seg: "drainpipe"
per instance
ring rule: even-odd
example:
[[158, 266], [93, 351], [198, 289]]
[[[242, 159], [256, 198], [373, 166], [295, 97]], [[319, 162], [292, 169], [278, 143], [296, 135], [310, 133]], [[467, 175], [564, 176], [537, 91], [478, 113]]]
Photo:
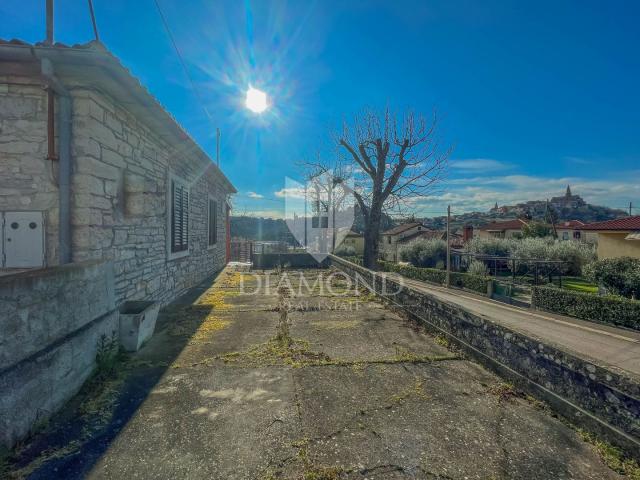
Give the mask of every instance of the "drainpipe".
[[48, 82], [50, 88], [58, 97], [59, 104], [58, 119], [59, 143], [59, 172], [58, 176], [59, 196], [59, 264], [71, 263], [71, 237], [70, 200], [71, 156], [71, 97], [68, 91], [54, 73], [53, 63], [47, 58], [41, 58], [41, 72]]

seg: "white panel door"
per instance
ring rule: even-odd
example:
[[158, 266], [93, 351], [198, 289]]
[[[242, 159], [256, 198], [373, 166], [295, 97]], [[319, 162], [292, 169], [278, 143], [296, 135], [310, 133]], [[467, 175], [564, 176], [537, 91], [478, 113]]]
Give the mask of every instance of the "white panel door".
[[4, 227], [3, 232], [5, 263], [5, 267], [10, 268], [20, 268], [39, 267], [44, 266], [44, 228], [42, 212], [5, 212], [4, 217]]

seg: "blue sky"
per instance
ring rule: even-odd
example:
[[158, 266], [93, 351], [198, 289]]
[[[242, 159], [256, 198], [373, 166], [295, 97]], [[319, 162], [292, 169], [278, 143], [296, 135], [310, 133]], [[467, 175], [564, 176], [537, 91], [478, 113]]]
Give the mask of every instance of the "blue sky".
[[[153, 0], [93, 0], [102, 40], [214, 158], [216, 126], [222, 131], [221, 166], [240, 192], [235, 200], [236, 212], [277, 216], [285, 210], [281, 194], [286, 176], [297, 178], [296, 163], [320, 150], [330, 151], [331, 131], [345, 118], [366, 107], [412, 108], [429, 114], [435, 107], [440, 115], [440, 133], [444, 143], [453, 145], [450, 173], [441, 193], [416, 204], [418, 212], [431, 216], [444, 211], [448, 202], [458, 212], [561, 194], [567, 183], [588, 201], [611, 206], [640, 205], [640, 31], [636, 23], [640, 15], [640, 2], [452, 1], [251, 1], [159, 0], [199, 94], [195, 94], [170, 43]], [[0, 3], [0, 37], [37, 41], [44, 37], [44, 0], [5, 0]], [[81, 43], [93, 38], [86, 0], [56, 0], [56, 40], [66, 43]], [[243, 96], [249, 83], [268, 92], [274, 107], [259, 117], [243, 108]]]

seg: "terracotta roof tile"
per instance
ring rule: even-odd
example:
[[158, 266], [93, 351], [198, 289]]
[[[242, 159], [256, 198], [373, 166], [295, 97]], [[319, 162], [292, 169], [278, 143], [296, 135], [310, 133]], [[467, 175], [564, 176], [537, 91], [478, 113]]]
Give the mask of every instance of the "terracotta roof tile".
[[578, 220], [572, 220], [568, 221], [562, 222], [556, 224], [556, 228], [565, 229], [582, 229], [582, 228], [585, 224], [585, 223]]
[[409, 229], [423, 225], [419, 222], [409, 222], [411, 223], [407, 223], [399, 225], [391, 229], [384, 232], [383, 231], [383, 235], [393, 235], [401, 233]]
[[499, 222], [492, 222], [483, 226], [479, 227], [479, 230], [485, 230], [483, 231], [492, 230], [506, 230], [521, 229], [527, 223], [523, 220], [519, 219], [515, 219], [507, 221]]
[[625, 231], [629, 230], [631, 231], [640, 230], [640, 214], [635, 216], [632, 216], [588, 224], [581, 228], [584, 230], [621, 230]]

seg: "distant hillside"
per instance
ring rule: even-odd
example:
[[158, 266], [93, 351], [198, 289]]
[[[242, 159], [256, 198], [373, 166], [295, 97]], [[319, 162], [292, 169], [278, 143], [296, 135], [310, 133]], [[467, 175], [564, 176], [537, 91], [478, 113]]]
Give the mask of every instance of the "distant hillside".
[[[495, 206], [487, 212], [474, 212], [451, 216], [453, 229], [469, 224], [477, 227], [495, 220], [501, 220], [519, 218], [529, 218], [535, 220], [544, 221], [547, 204], [546, 200], [536, 200], [514, 205]], [[626, 216], [628, 213], [622, 210], [589, 204], [578, 195], [573, 195], [568, 185], [564, 195], [551, 198], [549, 203], [556, 213], [558, 221], [579, 220], [585, 223], [608, 220]], [[280, 219], [260, 218], [245, 216], [231, 216], [231, 231], [232, 237], [241, 237], [247, 239], [268, 241], [281, 240], [294, 242], [284, 220]], [[439, 230], [446, 229], [446, 216], [426, 218], [422, 222], [430, 228]], [[357, 207], [352, 230], [361, 233], [364, 229], [363, 218]], [[386, 231], [399, 223], [383, 213], [381, 231]]]
[[287, 226], [283, 219], [277, 219], [256, 217], [244, 216], [231, 216], [230, 222], [231, 224], [231, 234], [232, 238], [242, 238], [250, 240], [273, 241], [287, 241], [291, 235]]
[[[578, 195], [573, 195], [568, 185], [565, 195], [551, 198], [549, 203], [557, 215], [558, 221], [579, 220], [585, 223], [589, 223], [613, 219], [625, 216], [629, 214], [622, 210], [589, 204]], [[467, 224], [478, 226], [497, 220], [520, 218], [528, 218], [540, 221], [544, 221], [547, 205], [546, 200], [536, 200], [514, 205], [504, 206], [496, 205], [487, 212], [474, 212], [456, 215], [452, 219], [452, 226], [461, 226]], [[426, 219], [423, 222], [431, 228], [438, 229], [446, 228], [446, 216]]]
[[[237, 237], [249, 240], [264, 241], [287, 241], [291, 243], [295, 243], [284, 219], [277, 219], [246, 216], [231, 216], [231, 236], [235, 238]], [[364, 229], [364, 220], [357, 207], [352, 230], [361, 233]], [[381, 223], [381, 229], [384, 231], [394, 226], [392, 219], [383, 213]]]

